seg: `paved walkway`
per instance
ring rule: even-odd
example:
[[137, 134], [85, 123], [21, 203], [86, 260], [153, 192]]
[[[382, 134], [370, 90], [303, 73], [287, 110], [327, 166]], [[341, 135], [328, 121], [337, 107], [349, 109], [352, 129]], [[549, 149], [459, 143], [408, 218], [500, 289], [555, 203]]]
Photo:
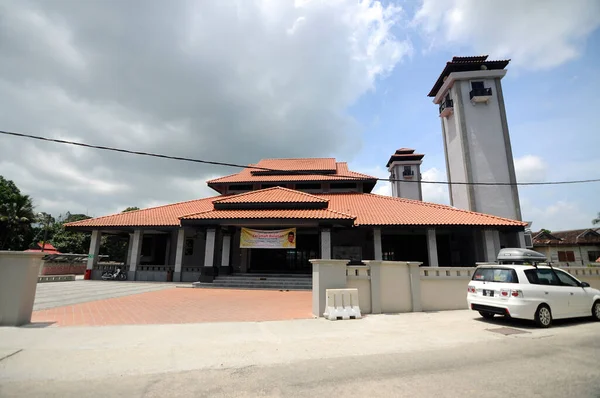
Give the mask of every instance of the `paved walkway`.
[[51, 308], [88, 302], [98, 300], [124, 296], [158, 290], [174, 288], [176, 284], [168, 283], [154, 283], [111, 281], [88, 281], [79, 280], [72, 282], [58, 282], [38, 283], [34, 305], [34, 311]]
[[[161, 285], [139, 286], [139, 289], [155, 289], [156, 291], [141, 293], [133, 291], [136, 284], [129, 284], [134, 286], [127, 289], [127, 296], [98, 300], [35, 311], [32, 317], [32, 323], [41, 325], [48, 324], [54, 326], [90, 326], [156, 324], [176, 324], [210, 322], [247, 321], [267, 321], [311, 318], [311, 292], [301, 291], [290, 291], [286, 292], [276, 291], [209, 289], [176, 288], [171, 285]], [[84, 287], [91, 282], [81, 282]], [[115, 282], [116, 286], [126, 286]]]

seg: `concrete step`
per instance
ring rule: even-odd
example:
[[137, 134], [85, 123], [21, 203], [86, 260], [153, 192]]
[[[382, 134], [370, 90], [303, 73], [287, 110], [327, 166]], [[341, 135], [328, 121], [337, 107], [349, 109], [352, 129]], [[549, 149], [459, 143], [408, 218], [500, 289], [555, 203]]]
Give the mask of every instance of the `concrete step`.
[[253, 274], [234, 274], [230, 275], [216, 277], [212, 283], [203, 283], [197, 282], [193, 284], [194, 287], [207, 288], [221, 288], [244, 289], [286, 290], [312, 290], [312, 277], [309, 275], [295, 276], [287, 275], [269, 275], [265, 274], [261, 275]]
[[285, 278], [289, 279], [290, 278], [295, 279], [293, 278], [311, 279], [313, 275], [309, 274], [280, 274], [258, 273], [234, 273], [227, 275], [222, 275], [222, 277], [267, 277], [274, 278], [272, 277], [281, 278]]
[[279, 286], [277, 287], [261, 286], [257, 287], [244, 285], [242, 286], [225, 286], [215, 285], [212, 283], [208, 283], [194, 282], [192, 288], [213, 289], [225, 289], [248, 290], [275, 290], [280, 291], [284, 290], [289, 291], [309, 291], [313, 288], [283, 287]]
[[263, 277], [259, 278], [239, 277], [216, 277], [214, 281], [244, 282], [248, 281], [249, 282], [269, 282], [292, 283], [296, 282], [301, 283], [312, 283], [312, 278], [277, 278]]

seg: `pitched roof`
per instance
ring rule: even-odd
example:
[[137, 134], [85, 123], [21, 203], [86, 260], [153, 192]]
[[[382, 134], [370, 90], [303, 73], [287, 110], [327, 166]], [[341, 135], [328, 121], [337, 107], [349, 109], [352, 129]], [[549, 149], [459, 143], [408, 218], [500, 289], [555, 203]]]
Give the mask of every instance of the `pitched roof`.
[[[250, 165], [238, 173], [208, 181], [209, 186], [224, 183], [285, 182], [329, 181], [336, 180], [345, 181], [362, 180], [375, 180], [378, 178], [364, 174], [355, 172], [349, 170], [346, 162], [335, 162], [335, 168], [334, 172], [323, 170], [314, 170], [317, 166], [321, 167], [321, 165], [303, 163], [303, 159], [270, 159], [268, 164], [270, 168], [284, 171], [286, 173], [272, 174], [265, 175], [260, 172], [265, 170], [256, 169], [261, 162], [255, 165]], [[329, 158], [327, 161], [323, 160], [323, 164], [327, 165]]]
[[463, 57], [453, 57], [452, 61], [448, 62], [428, 95], [430, 97], [435, 97], [444, 83], [444, 78], [453, 72], [460, 72], [481, 70], [483, 66], [486, 70], [500, 70], [505, 68], [511, 60], [487, 60], [488, 55], [483, 56]]
[[215, 197], [205, 198], [150, 208], [133, 211], [89, 219], [65, 224], [66, 228], [103, 227], [122, 227], [145, 226], [180, 226], [179, 218], [185, 215], [210, 210], [214, 207], [212, 203]]
[[392, 162], [396, 161], [417, 161], [422, 159], [426, 155], [417, 153], [416, 154], [414, 149], [406, 148], [401, 148], [397, 150], [390, 158], [385, 167], [389, 167]]
[[335, 194], [321, 194], [317, 195], [329, 200], [329, 208], [338, 211], [357, 215], [355, 225], [406, 226], [495, 226], [522, 227], [527, 223], [500, 217], [458, 209], [449, 206], [407, 199], [372, 194], [352, 193], [337, 193]]
[[[69, 228], [156, 226], [181, 226], [180, 220], [268, 219], [347, 220], [358, 226], [457, 226], [524, 227], [526, 223], [519, 221], [458, 209], [448, 206], [400, 198], [362, 193], [323, 193], [312, 195], [284, 188], [271, 188], [238, 195], [215, 197], [180, 203], [85, 220], [67, 224]], [[303, 208], [215, 209], [215, 204], [229, 200], [238, 203], [303, 203]], [[322, 203], [328, 208], [308, 208], [308, 204]], [[306, 200], [306, 202], [291, 202], [296, 200]]]
[[543, 230], [532, 234], [533, 236], [533, 242], [534, 246], [561, 246], [585, 244], [591, 244], [600, 245], [600, 228], [598, 229], [583, 229], [560, 231], [547, 232]]
[[231, 210], [212, 210], [182, 217], [182, 220], [220, 220], [225, 219], [229, 220], [234, 219], [301, 219], [324, 220], [346, 220], [351, 221], [357, 218], [352, 215], [343, 213], [329, 209], [278, 209], [274, 210], [270, 209], [245, 209], [241, 210], [235, 209]]
[[[336, 162], [335, 158], [291, 158], [289, 159], [261, 159], [255, 166], [260, 169], [253, 170], [252, 173], [256, 175], [260, 174], [284, 171], [307, 171], [336, 173]], [[268, 170], [260, 170], [262, 169], [270, 169]]]
[[44, 250], [52, 250], [57, 251], [56, 247], [55, 247], [51, 244], [48, 242], [43, 242], [45, 243], [39, 242], [35, 245], [41, 249], [44, 248]]
[[299, 191], [281, 187], [273, 187], [260, 190], [247, 192], [240, 194], [218, 198], [212, 203], [217, 204], [232, 204], [261, 203], [327, 203], [326, 199], [313, 195]]

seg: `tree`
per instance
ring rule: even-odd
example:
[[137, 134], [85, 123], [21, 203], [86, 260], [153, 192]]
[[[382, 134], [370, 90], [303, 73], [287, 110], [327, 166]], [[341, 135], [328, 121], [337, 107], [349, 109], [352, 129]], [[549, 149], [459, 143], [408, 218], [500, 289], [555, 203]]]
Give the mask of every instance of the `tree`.
[[[69, 231], [65, 230], [64, 224], [92, 218], [83, 214], [72, 214], [68, 211], [64, 217], [61, 215], [58, 222], [51, 227], [52, 234], [49, 240], [57, 249], [63, 253], [86, 254], [89, 250], [90, 242], [91, 238], [89, 233]], [[50, 231], [48, 235], [50, 236]]]
[[592, 224], [595, 225], [600, 224], [600, 212], [597, 213], [597, 218], [596, 218], [592, 220]]
[[6, 179], [0, 175], [0, 250], [23, 250], [28, 248], [31, 238], [32, 228], [32, 224], [36, 219], [31, 198], [27, 195], [23, 195], [14, 182]]
[[121, 212], [123, 213], [133, 211], [140, 210], [140, 208], [138, 207], [128, 207]]

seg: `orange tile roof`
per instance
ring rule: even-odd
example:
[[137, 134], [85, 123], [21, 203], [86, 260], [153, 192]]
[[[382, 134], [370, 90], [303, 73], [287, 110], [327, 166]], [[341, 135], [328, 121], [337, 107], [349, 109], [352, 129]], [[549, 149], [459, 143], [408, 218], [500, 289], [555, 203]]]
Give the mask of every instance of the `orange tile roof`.
[[490, 215], [457, 209], [449, 206], [419, 201], [372, 194], [354, 193], [339, 193], [334, 194], [319, 194], [319, 196], [329, 200], [329, 209], [357, 215], [355, 225], [406, 226], [442, 226], [446, 225], [483, 226], [525, 226], [526, 223]]
[[[336, 170], [335, 174], [294, 174], [272, 175], [254, 175], [251, 171], [261, 171], [258, 169], [254, 169], [252, 165], [235, 174], [207, 181], [209, 185], [224, 183], [242, 183], [265, 182], [280, 182], [327, 181], [336, 180], [341, 181], [356, 180], [360, 181], [367, 180], [376, 180], [376, 177], [371, 176], [364, 174], [355, 172], [348, 170], [347, 162], [335, 162]], [[307, 172], [312, 170], [294, 170], [278, 168], [285, 171], [292, 171]]]
[[219, 198], [212, 203], [219, 204], [234, 203], [238, 204], [247, 203], [327, 203], [326, 199], [313, 195], [299, 191], [281, 187], [273, 187], [255, 191], [250, 191], [245, 193]]
[[[354, 226], [439, 226], [524, 227], [526, 223], [519, 221], [458, 209], [448, 206], [406, 199], [363, 193], [335, 193], [311, 195], [283, 188], [261, 190], [246, 194], [208, 198], [97, 218], [66, 224], [69, 228], [103, 227], [166, 226], [180, 226], [180, 219], [188, 220], [257, 219], [289, 219], [354, 220]], [[328, 201], [328, 209], [225, 209], [215, 210], [213, 203], [230, 199], [236, 203], [265, 203], [285, 200], [292, 201], [301, 197], [313, 197]], [[237, 200], [245, 200], [248, 202], [235, 202]]]
[[[291, 171], [325, 171], [336, 172], [336, 162], [335, 158], [292, 158], [288, 159], [262, 159], [254, 166], [261, 168], [274, 170]], [[254, 173], [262, 171], [268, 171], [266, 170], [254, 170]]]
[[182, 220], [208, 220], [231, 219], [302, 219], [325, 220], [354, 220], [356, 217], [352, 215], [343, 213], [329, 209], [279, 209], [275, 210], [267, 209], [240, 210], [234, 209], [232, 210], [212, 210], [182, 217]]
[[185, 215], [213, 209], [213, 203], [214, 197], [200, 199], [133, 211], [89, 219], [65, 224], [66, 227], [75, 227], [79, 228], [88, 227], [114, 227], [153, 226], [180, 226], [179, 218]]

